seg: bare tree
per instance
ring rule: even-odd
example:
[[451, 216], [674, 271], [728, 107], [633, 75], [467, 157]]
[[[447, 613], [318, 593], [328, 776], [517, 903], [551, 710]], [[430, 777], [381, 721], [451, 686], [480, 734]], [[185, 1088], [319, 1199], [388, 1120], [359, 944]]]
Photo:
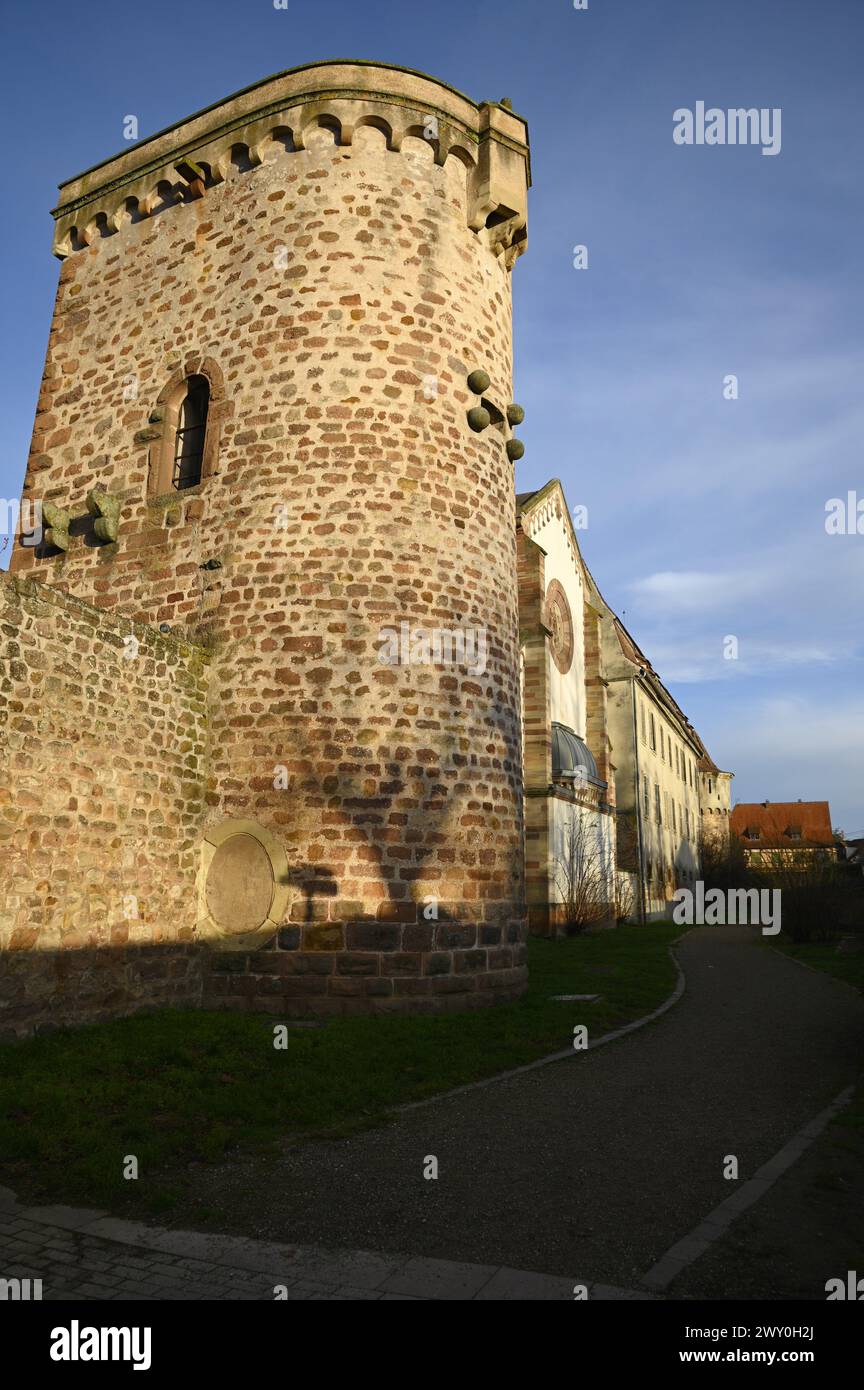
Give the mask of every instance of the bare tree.
[[583, 817], [579, 815], [575, 807], [571, 807], [564, 831], [561, 850], [555, 861], [553, 874], [555, 886], [560, 894], [564, 912], [564, 924], [569, 934], [575, 934], [608, 919], [615, 913], [614, 888], [611, 884], [608, 867], [596, 837], [588, 833]]
[[781, 892], [783, 934], [797, 942], [826, 942], [836, 940], [844, 924], [854, 920], [856, 907], [860, 911], [860, 899], [854, 894], [852, 881], [834, 853], [783, 848], [770, 851], [770, 859], [760, 869], [757, 880], [767, 882]]

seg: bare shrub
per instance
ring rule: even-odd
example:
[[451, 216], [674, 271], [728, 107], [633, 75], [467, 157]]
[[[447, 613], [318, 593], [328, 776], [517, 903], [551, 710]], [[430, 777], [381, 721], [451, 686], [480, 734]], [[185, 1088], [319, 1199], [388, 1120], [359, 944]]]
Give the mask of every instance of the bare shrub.
[[850, 880], [833, 857], [789, 849], [772, 850], [770, 862], [755, 875], [759, 882], [781, 891], [782, 931], [794, 942], [826, 942], [836, 940], [840, 934], [840, 925], [848, 910]]
[[610, 884], [606, 865], [594, 837], [587, 834], [585, 822], [572, 808], [564, 832], [562, 849], [554, 865], [553, 877], [564, 909], [564, 924], [568, 934], [576, 934], [609, 919], [616, 910], [615, 902], [610, 901], [610, 890], [614, 898], [614, 889]]

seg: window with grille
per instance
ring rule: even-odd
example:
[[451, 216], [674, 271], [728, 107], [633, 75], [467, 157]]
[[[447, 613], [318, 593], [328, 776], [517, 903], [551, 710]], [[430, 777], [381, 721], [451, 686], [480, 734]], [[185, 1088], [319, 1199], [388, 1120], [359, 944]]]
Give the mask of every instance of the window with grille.
[[188, 378], [188, 389], [180, 408], [175, 440], [172, 480], [172, 486], [178, 490], [196, 486], [201, 480], [210, 390], [208, 380], [201, 375]]

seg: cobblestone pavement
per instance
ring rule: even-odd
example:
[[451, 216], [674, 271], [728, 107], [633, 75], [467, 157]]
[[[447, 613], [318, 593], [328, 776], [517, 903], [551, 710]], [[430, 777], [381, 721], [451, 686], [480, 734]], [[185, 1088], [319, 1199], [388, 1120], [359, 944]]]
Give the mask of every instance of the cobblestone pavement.
[[[0, 1187], [0, 1280], [42, 1280], [42, 1300], [197, 1300], [384, 1300], [573, 1301], [575, 1280], [487, 1265], [290, 1245], [165, 1229], [108, 1217], [104, 1212], [59, 1206], [30, 1208], [19, 1205], [10, 1191]], [[648, 1294], [589, 1283], [586, 1287], [589, 1299], [646, 1299]]]

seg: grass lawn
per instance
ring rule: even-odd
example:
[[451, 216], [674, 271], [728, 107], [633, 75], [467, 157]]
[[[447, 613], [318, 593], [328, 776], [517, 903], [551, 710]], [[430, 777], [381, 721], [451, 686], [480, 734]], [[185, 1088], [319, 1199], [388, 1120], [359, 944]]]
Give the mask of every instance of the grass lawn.
[[791, 957], [853, 985], [864, 994], [864, 951], [852, 953], [848, 952], [837, 952], [837, 942], [818, 943], [795, 943], [782, 934], [771, 944]]
[[[232, 1150], [261, 1151], [281, 1140], [353, 1128], [380, 1121], [387, 1107], [419, 1099], [568, 1047], [576, 1024], [587, 1024], [590, 1039], [652, 1011], [672, 992], [677, 974], [666, 947], [682, 932], [680, 926], [653, 924], [553, 942], [532, 938], [529, 949], [530, 987], [523, 1000], [471, 1013], [435, 1017], [343, 1019], [317, 1029], [289, 1029], [287, 1050], [273, 1048], [274, 1017], [213, 1011], [167, 1010], [0, 1046], [0, 1179], [23, 1198], [100, 1206], [117, 1212], [167, 1214], [182, 1201], [182, 1186], [169, 1178], [192, 1162], [218, 1161]], [[551, 994], [599, 993], [594, 1003], [551, 1002]], [[123, 1180], [124, 1156], [137, 1156], [141, 1181]]]

